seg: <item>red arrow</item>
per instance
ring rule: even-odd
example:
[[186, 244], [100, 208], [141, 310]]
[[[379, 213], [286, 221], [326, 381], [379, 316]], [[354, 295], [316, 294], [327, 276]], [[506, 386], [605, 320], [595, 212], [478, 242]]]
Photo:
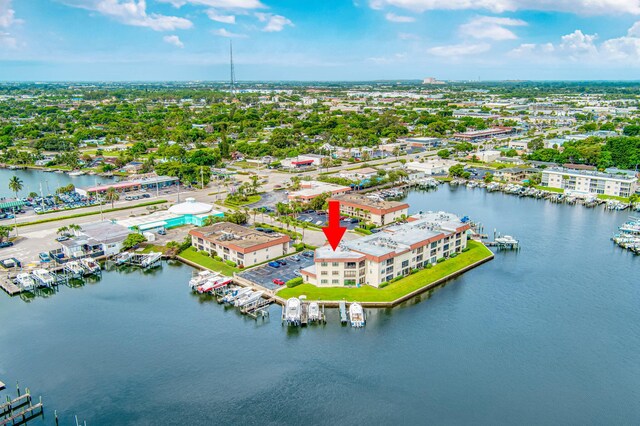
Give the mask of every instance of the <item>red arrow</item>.
[[334, 251], [336, 250], [343, 236], [346, 231], [346, 228], [340, 226], [340, 204], [338, 200], [329, 200], [329, 219], [328, 226], [323, 228], [322, 229], [329, 243]]

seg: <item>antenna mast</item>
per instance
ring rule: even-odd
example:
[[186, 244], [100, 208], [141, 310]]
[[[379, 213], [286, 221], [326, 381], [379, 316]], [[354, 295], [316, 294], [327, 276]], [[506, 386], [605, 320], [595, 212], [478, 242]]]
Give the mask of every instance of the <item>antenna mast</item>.
[[233, 59], [233, 55], [232, 42], [230, 39], [230, 90], [232, 98], [235, 97], [235, 73]]

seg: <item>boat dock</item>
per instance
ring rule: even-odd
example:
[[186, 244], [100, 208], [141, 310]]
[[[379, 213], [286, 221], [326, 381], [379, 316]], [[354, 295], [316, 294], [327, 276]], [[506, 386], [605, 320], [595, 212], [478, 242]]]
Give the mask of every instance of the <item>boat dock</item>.
[[114, 260], [116, 265], [127, 265], [140, 267], [144, 269], [150, 269], [156, 267], [160, 265], [162, 260], [162, 253], [158, 252], [142, 253], [130, 253], [126, 252], [118, 255]]
[[341, 323], [344, 324], [348, 323], [348, 318], [347, 313], [346, 302], [344, 301], [340, 301], [339, 305], [340, 317]]
[[[41, 397], [38, 402], [34, 404], [29, 389], [27, 388], [24, 394], [21, 394], [18, 383], [16, 386], [18, 396], [14, 398], [7, 396], [6, 402], [0, 404], [0, 426], [9, 425], [18, 425], [23, 424], [36, 417], [43, 414], [44, 408]], [[4, 388], [4, 383], [0, 389], [0, 390]]]
[[23, 291], [22, 288], [17, 285], [10, 280], [8, 279], [3, 279], [0, 283], [0, 288], [2, 288], [5, 292], [11, 296], [13, 296], [19, 294]]
[[269, 306], [275, 302], [274, 297], [269, 299], [261, 299], [256, 302], [250, 306], [244, 307], [241, 310], [242, 313], [252, 317], [256, 320], [259, 316], [263, 317], [269, 317]]

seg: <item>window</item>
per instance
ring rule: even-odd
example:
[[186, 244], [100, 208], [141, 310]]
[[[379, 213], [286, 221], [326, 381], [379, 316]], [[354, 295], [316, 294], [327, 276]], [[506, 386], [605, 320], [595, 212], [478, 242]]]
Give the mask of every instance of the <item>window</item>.
[[359, 262], [359, 267], [361, 268], [365, 266], [365, 262], [364, 260]]
[[424, 247], [419, 247], [416, 251], [417, 254], [419, 254], [423, 253]]
[[351, 270], [349, 271], [345, 271], [344, 276], [346, 278], [352, 278], [356, 277], [356, 272], [355, 270]]
[[326, 279], [322, 279], [321, 282], [321, 284], [327, 284], [328, 282], [328, 280]]
[[332, 266], [335, 267], [339, 267], [339, 263], [337, 262], [332, 262]]
[[352, 286], [356, 284], [356, 280], [352, 279], [349, 279], [344, 281], [344, 285], [348, 286]]
[[408, 267], [409, 263], [408, 259], [407, 261], [406, 259], [404, 262], [403, 260], [401, 267], [404, 268]]
[[328, 271], [321, 271], [321, 275], [324, 276], [328, 275]]
[[321, 267], [327, 267], [328, 265], [328, 263], [326, 262], [321, 262]]
[[386, 265], [393, 265], [394, 260], [392, 257], [390, 260], [389, 258], [386, 262]]
[[437, 247], [437, 242], [432, 242], [430, 246], [432, 249]]
[[347, 262], [345, 265], [345, 269], [356, 269], [356, 262]]
[[332, 282], [332, 284], [339, 284], [339, 280], [337, 279], [333, 279]]
[[340, 272], [338, 271], [334, 271], [336, 270], [332, 271], [332, 275], [335, 276], [340, 275]]

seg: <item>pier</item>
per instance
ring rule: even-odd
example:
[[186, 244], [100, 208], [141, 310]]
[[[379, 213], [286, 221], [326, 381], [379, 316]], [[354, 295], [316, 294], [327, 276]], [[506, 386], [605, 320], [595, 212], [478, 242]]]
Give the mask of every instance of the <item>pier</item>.
[[347, 313], [346, 302], [344, 301], [340, 301], [339, 305], [340, 319], [342, 324], [344, 324], [348, 323], [348, 318]]
[[[27, 388], [24, 394], [21, 394], [19, 385], [16, 384], [17, 393], [18, 397], [13, 398], [6, 396], [6, 402], [0, 404], [0, 426], [9, 425], [18, 425], [23, 424], [36, 417], [43, 414], [44, 408], [41, 397], [38, 402], [34, 404], [29, 389]], [[4, 384], [1, 383], [0, 390], [4, 389]]]
[[13, 296], [19, 294], [23, 291], [22, 288], [17, 285], [8, 279], [3, 279], [0, 283], [0, 288], [2, 288], [5, 292], [11, 296]]
[[112, 261], [117, 265], [126, 265], [139, 267], [145, 269], [150, 269], [156, 267], [160, 265], [162, 260], [162, 253], [157, 252], [145, 253], [136, 253], [124, 252], [116, 256]]

